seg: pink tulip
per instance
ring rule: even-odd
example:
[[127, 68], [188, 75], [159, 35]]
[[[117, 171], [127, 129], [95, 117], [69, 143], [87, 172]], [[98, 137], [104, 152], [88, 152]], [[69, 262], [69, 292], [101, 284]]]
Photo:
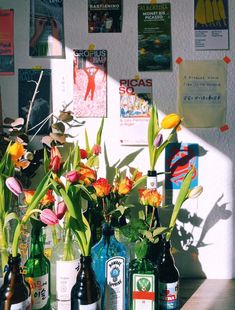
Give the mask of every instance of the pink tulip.
[[154, 141], [154, 145], [155, 147], [159, 147], [162, 143], [163, 139], [163, 135], [162, 134], [158, 134], [155, 139]]
[[56, 209], [56, 215], [59, 220], [61, 220], [64, 216], [67, 210], [67, 207], [64, 201], [61, 201], [57, 204]]
[[21, 193], [22, 195], [23, 189], [22, 185], [16, 178], [12, 177], [9, 177], [7, 178], [5, 183], [7, 187], [12, 193], [18, 197]]
[[66, 174], [66, 179], [71, 183], [76, 183], [79, 179], [79, 175], [78, 171], [74, 170], [71, 171]]
[[58, 219], [56, 215], [52, 210], [48, 209], [44, 209], [44, 211], [43, 209], [40, 215], [40, 220], [45, 224], [50, 225], [54, 225], [59, 223]]
[[101, 153], [101, 146], [97, 144], [95, 144], [92, 148], [92, 153], [97, 156]]

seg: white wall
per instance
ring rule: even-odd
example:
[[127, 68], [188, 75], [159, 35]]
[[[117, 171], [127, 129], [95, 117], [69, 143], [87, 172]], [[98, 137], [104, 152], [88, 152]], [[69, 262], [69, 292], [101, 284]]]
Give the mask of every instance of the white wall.
[[[235, 41], [234, 37], [235, 23], [235, 0], [230, 0], [230, 51], [213, 51], [195, 52], [194, 47], [193, 16], [193, 0], [171, 0], [172, 24], [173, 72], [160, 72], [140, 73], [141, 78], [153, 78], [154, 96], [160, 110], [164, 113], [176, 112], [177, 72], [178, 68], [174, 60], [179, 56], [185, 59], [222, 59], [226, 54], [233, 60], [228, 66], [228, 103], [227, 122], [231, 129], [225, 133], [221, 133], [218, 128], [200, 129], [184, 129], [179, 132], [179, 141], [197, 143], [206, 151], [206, 155], [199, 158], [199, 184], [203, 185], [204, 191], [198, 200], [185, 205], [191, 216], [195, 214], [202, 219], [200, 227], [194, 227], [189, 223], [184, 224], [185, 231], [192, 234], [192, 243], [190, 247], [186, 246], [176, 253], [176, 261], [182, 276], [205, 276], [209, 278], [235, 278], [234, 231], [235, 218], [233, 213], [234, 201], [234, 165], [235, 155], [234, 138], [235, 134], [234, 119], [235, 112], [234, 97], [235, 81], [234, 74], [235, 70], [234, 65], [235, 59], [234, 55]], [[0, 77], [4, 115], [13, 117], [17, 116], [18, 96], [18, 87], [17, 72], [18, 68], [30, 68], [37, 65], [47, 68], [52, 68], [53, 92], [53, 106], [55, 111], [59, 111], [60, 105], [72, 99], [72, 48], [87, 49], [92, 42], [97, 49], [108, 49], [108, 116], [105, 122], [103, 140], [106, 144], [111, 163], [131, 152], [138, 149], [138, 147], [119, 146], [119, 105], [118, 82], [120, 78], [132, 78], [138, 73], [137, 64], [137, 4], [150, 1], [130, 0], [124, 0], [123, 21], [123, 33], [111, 34], [87, 34], [87, 1], [81, 0], [64, 0], [64, 12], [66, 51], [66, 59], [49, 60], [32, 58], [28, 56], [29, 29], [29, 0], [1, 0], [0, 8], [15, 8], [15, 76]], [[148, 158], [147, 147], [136, 159], [134, 165], [144, 172], [148, 169]], [[101, 119], [86, 119], [86, 125], [92, 141]], [[196, 247], [204, 228], [207, 232], [203, 240], [204, 246]], [[157, 169], [163, 172], [163, 155]], [[173, 240], [173, 245], [177, 245], [177, 240]], [[102, 176], [104, 167], [99, 171]], [[84, 132], [81, 128], [79, 132]]]

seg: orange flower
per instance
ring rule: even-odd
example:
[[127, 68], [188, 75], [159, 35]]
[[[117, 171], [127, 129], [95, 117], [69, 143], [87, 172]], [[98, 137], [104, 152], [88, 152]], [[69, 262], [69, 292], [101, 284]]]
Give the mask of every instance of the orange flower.
[[55, 202], [55, 199], [53, 195], [52, 194], [52, 190], [48, 190], [46, 194], [40, 202], [41, 205], [46, 206], [50, 205]]
[[89, 167], [82, 164], [80, 164], [80, 169], [78, 170], [79, 178], [79, 182], [84, 184], [88, 186], [89, 185], [96, 180], [96, 171], [90, 168]]
[[95, 182], [93, 183], [93, 187], [95, 188], [97, 196], [102, 198], [103, 197], [108, 196], [110, 192], [111, 186], [108, 182], [108, 180], [104, 178], [100, 178]]
[[25, 151], [24, 147], [21, 143], [17, 142], [13, 143], [9, 148], [8, 151], [11, 156], [13, 162], [15, 163], [24, 155]]
[[128, 194], [131, 190], [133, 186], [133, 181], [127, 177], [126, 177], [119, 183], [118, 190], [118, 194], [120, 195], [124, 195]]
[[140, 203], [143, 205], [148, 205], [154, 207], [159, 207], [162, 201], [162, 196], [157, 192], [159, 191], [150, 189], [152, 190], [144, 189], [146, 190], [139, 190], [140, 198]]
[[24, 203], [28, 205], [32, 202], [32, 199], [34, 195], [35, 191], [36, 190], [25, 190], [23, 191], [24, 193]]

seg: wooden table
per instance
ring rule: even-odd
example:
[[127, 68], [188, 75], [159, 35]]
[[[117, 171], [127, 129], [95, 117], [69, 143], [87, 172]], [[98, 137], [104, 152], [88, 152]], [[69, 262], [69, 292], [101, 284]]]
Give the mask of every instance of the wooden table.
[[235, 309], [235, 280], [227, 280], [221, 279], [217, 280], [211, 279], [182, 279], [180, 286], [180, 296], [181, 310], [230, 310]]

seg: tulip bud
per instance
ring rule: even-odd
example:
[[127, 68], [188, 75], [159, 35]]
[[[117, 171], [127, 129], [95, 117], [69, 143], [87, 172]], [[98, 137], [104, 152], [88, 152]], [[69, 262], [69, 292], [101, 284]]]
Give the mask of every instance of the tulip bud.
[[163, 135], [162, 134], [158, 134], [155, 139], [154, 141], [154, 145], [156, 148], [159, 147], [162, 143], [163, 139]]
[[52, 210], [48, 209], [44, 209], [44, 211], [43, 209], [40, 215], [40, 220], [45, 224], [50, 225], [54, 225], [59, 223], [58, 219], [56, 215]]
[[64, 201], [61, 201], [57, 204], [56, 209], [56, 215], [59, 220], [61, 220], [64, 216], [67, 210], [67, 207]]
[[88, 154], [86, 150], [82, 149], [80, 149], [80, 155], [81, 159], [86, 159], [88, 156]]
[[95, 144], [92, 148], [92, 153], [97, 156], [101, 153], [101, 146], [97, 144]]
[[197, 186], [195, 187], [191, 190], [190, 190], [188, 194], [188, 198], [189, 198], [193, 199], [198, 197], [203, 191], [203, 187], [201, 186]]
[[66, 174], [66, 179], [71, 183], [76, 183], [79, 179], [79, 175], [78, 171], [74, 170], [71, 171]]
[[18, 197], [21, 193], [22, 195], [23, 189], [22, 185], [16, 178], [12, 177], [9, 177], [7, 178], [5, 183], [7, 187], [12, 193]]

